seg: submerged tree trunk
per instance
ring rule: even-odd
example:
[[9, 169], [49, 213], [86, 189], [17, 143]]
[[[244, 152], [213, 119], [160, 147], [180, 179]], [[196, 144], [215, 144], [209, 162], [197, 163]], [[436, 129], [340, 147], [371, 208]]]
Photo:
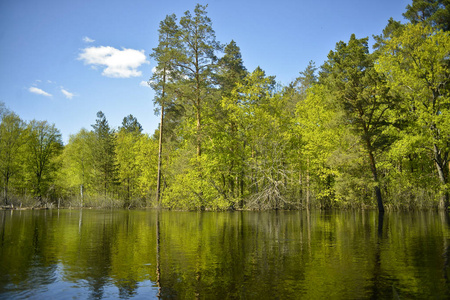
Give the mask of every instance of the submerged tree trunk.
[[368, 153], [372, 172], [373, 177], [375, 184], [375, 185], [374, 189], [377, 202], [378, 209], [380, 213], [384, 213], [384, 207], [382, 199], [381, 191], [379, 185], [378, 177], [375, 160], [373, 153], [369, 149]]
[[306, 206], [308, 210], [310, 207], [310, 169], [309, 171], [310, 165], [310, 160], [308, 156], [307, 161], [306, 179]]
[[81, 184], [80, 187], [80, 207], [84, 206], [83, 205], [83, 184]]
[[441, 209], [448, 210], [449, 208], [449, 194], [447, 186], [448, 177], [448, 173], [446, 167], [447, 167], [447, 163], [446, 159], [443, 159], [441, 153], [440, 149], [438, 148], [436, 144], [434, 144], [433, 146], [434, 159], [439, 178], [442, 188], [442, 193], [439, 204], [439, 208]]
[[164, 106], [165, 96], [166, 74], [167, 72], [166, 65], [164, 65], [163, 72], [163, 81], [162, 92], [161, 97], [162, 95], [161, 110], [160, 128], [159, 137], [158, 159], [157, 189], [156, 202], [159, 209], [160, 206], [161, 183], [162, 163], [162, 144], [163, 140], [164, 118]]
[[162, 153], [162, 145], [163, 131], [164, 111], [164, 105], [162, 105], [161, 108], [160, 133], [159, 131], [159, 141], [158, 160], [158, 165], [157, 184], [157, 190], [156, 201], [159, 208], [160, 205], [161, 181]]
[[8, 189], [9, 181], [9, 177], [8, 174], [5, 178], [4, 193], [4, 201], [5, 207], [8, 203]]

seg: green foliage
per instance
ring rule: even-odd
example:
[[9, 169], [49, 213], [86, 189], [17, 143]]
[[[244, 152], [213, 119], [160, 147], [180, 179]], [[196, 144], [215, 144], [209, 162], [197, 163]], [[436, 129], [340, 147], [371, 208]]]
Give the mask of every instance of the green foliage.
[[[157, 140], [151, 138], [145, 134], [141, 134], [135, 144], [128, 150], [131, 150], [133, 154], [132, 160], [134, 160], [136, 179], [136, 198], [153, 200], [156, 188], [156, 183], [157, 177], [155, 176], [157, 171], [157, 166], [158, 144]], [[146, 205], [152, 204], [152, 201]]]
[[293, 82], [284, 87], [258, 67], [252, 72], [247, 71], [239, 48], [235, 41], [223, 46], [218, 42], [205, 6], [197, 5], [192, 13], [187, 10], [179, 20], [175, 15], [168, 15], [160, 24], [157, 44], [150, 56], [156, 64], [149, 83], [155, 92], [154, 102], [161, 117], [160, 126], [151, 136], [143, 133], [142, 126], [133, 115], [127, 115], [117, 129], [110, 126], [104, 114], [100, 110], [91, 131], [83, 129], [72, 137], [64, 148], [58, 130], [44, 122], [33, 121], [27, 124], [0, 103], [0, 172], [3, 204], [20, 204], [16, 197], [39, 200], [43, 204], [60, 203], [64, 205], [136, 207], [161, 205], [166, 208], [207, 210], [230, 209], [272, 209], [352, 207], [377, 207], [381, 212], [385, 206], [400, 209], [411, 207], [427, 208], [439, 205], [444, 208], [449, 206], [450, 116], [450, 90], [448, 14], [449, 4], [447, 0], [413, 0], [404, 15], [411, 23], [403, 24], [390, 18], [382, 34], [375, 36], [374, 53], [369, 53], [368, 38], [357, 39], [353, 34], [347, 42], [339, 41], [320, 69], [311, 61]]
[[7, 205], [9, 199], [8, 190], [12, 180], [19, 179], [22, 174], [22, 166], [24, 162], [25, 140], [25, 124], [15, 113], [6, 111], [1, 114], [0, 133], [0, 161], [2, 162], [0, 165], [0, 172], [3, 189], [3, 196], [4, 204]]
[[380, 72], [384, 72], [392, 89], [403, 99], [402, 104], [396, 117], [407, 121], [396, 148], [399, 160], [408, 153], [416, 155], [416, 151], [408, 151], [408, 149], [426, 149], [431, 163], [435, 164], [438, 177], [441, 183], [441, 206], [449, 206], [448, 185], [450, 142], [449, 138], [450, 130], [450, 74], [449, 65], [450, 33], [441, 31], [435, 31], [430, 27], [420, 23], [407, 25], [400, 35], [391, 39], [383, 50], [376, 67]]
[[53, 196], [55, 175], [59, 166], [57, 163], [56, 159], [63, 149], [61, 135], [54, 125], [50, 125], [45, 121], [37, 121], [33, 120], [28, 125], [27, 131], [26, 156], [26, 163], [25, 161], [26, 170], [25, 179], [29, 184], [32, 194], [40, 201], [46, 201]]
[[70, 136], [69, 143], [64, 148], [61, 158], [62, 164], [58, 176], [58, 183], [63, 190], [63, 195], [67, 197], [76, 198], [81, 205], [83, 205], [83, 193], [85, 197], [90, 194], [92, 195], [95, 188], [94, 185], [94, 157], [93, 150], [95, 142], [95, 136], [93, 132], [82, 128], [77, 134]]
[[367, 38], [359, 39], [352, 35], [348, 44], [341, 42], [337, 43], [335, 51], [331, 51], [326, 62], [322, 68], [321, 81], [326, 85], [333, 95], [344, 117], [343, 122], [352, 129], [355, 135], [359, 137], [361, 149], [367, 154], [368, 162], [374, 182], [374, 189], [379, 210], [384, 211], [383, 204], [379, 183], [379, 176], [377, 168], [377, 156], [389, 145], [390, 139], [383, 134], [385, 128], [390, 125], [388, 118], [388, 111], [395, 109], [396, 99], [389, 94], [389, 88], [385, 85], [383, 76], [377, 73], [374, 67], [374, 56], [369, 54]]
[[[194, 213], [169, 211], [113, 210], [54, 210], [50, 211], [27, 211], [2, 213], [0, 223], [3, 241], [0, 263], [5, 285], [3, 294], [18, 290], [36, 295], [44, 288], [50, 289], [55, 283], [55, 271], [63, 274], [56, 282], [65, 286], [64, 290], [51, 292], [63, 298], [70, 293], [85, 298], [156, 298], [156, 292], [162, 298], [192, 299], [198, 296], [206, 299], [253, 298], [310, 299], [362, 299], [371, 298], [448, 299], [448, 278], [450, 270], [446, 268], [450, 230], [443, 214], [433, 212], [387, 213], [382, 220], [372, 211], [296, 212], [212, 212]], [[151, 285], [160, 285], [161, 289], [155, 289]]]
[[337, 200], [334, 196], [334, 191], [331, 184], [336, 176], [340, 172], [335, 168], [331, 168], [330, 161], [333, 154], [337, 150], [340, 145], [339, 139], [342, 135], [343, 127], [338, 122], [339, 115], [328, 96], [329, 92], [324, 85], [315, 85], [308, 90], [306, 98], [297, 103], [296, 120], [298, 135], [301, 136], [301, 147], [300, 154], [303, 158], [306, 170], [309, 174], [314, 174], [316, 187], [316, 197], [322, 206], [326, 206]]
[[407, 19], [413, 24], [423, 23], [446, 31], [450, 31], [450, 1], [446, 0], [412, 0], [412, 5], [409, 5], [406, 7], [407, 11], [402, 15]]
[[129, 133], [132, 133], [137, 134], [141, 133], [143, 129], [141, 125], [134, 116], [130, 114], [123, 119], [122, 123], [122, 127], [119, 128], [119, 131], [123, 131], [123, 130]]
[[115, 139], [114, 132], [110, 127], [104, 113], [100, 111], [97, 114], [96, 124], [92, 125], [95, 138], [95, 141], [93, 145], [94, 167], [94, 171], [97, 191], [103, 194], [106, 199], [108, 193], [112, 193], [116, 178], [116, 167], [114, 159], [115, 157]]

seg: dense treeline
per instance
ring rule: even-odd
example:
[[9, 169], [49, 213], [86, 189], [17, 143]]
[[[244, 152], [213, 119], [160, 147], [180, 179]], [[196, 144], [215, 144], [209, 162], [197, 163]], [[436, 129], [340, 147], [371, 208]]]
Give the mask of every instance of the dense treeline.
[[142, 127], [132, 115], [125, 117], [121, 126], [116, 130], [110, 127], [104, 114], [99, 112], [91, 130], [82, 129], [63, 147], [58, 129], [45, 122], [32, 121], [27, 124], [12, 112], [2, 107], [0, 136], [1, 176], [4, 204], [48, 204], [104, 206], [162, 206], [168, 208], [197, 209], [265, 209], [320, 207], [353, 207], [404, 208], [449, 207], [450, 93], [450, 6], [449, 0], [414, 0], [403, 15], [411, 22], [404, 24], [391, 19], [381, 34], [377, 36], [373, 51], [369, 50], [368, 38], [358, 38], [352, 34], [348, 42], [340, 41], [319, 69], [312, 61], [296, 80], [283, 87], [259, 67], [252, 71], [245, 69], [239, 48], [233, 40], [224, 46], [217, 41], [205, 6], [197, 5], [193, 13], [188, 11], [178, 20], [175, 15], [168, 16], [160, 23], [158, 44], [150, 56], [157, 65], [149, 83], [155, 91], [155, 104], [159, 107], [160, 127], [153, 136], [142, 133]]

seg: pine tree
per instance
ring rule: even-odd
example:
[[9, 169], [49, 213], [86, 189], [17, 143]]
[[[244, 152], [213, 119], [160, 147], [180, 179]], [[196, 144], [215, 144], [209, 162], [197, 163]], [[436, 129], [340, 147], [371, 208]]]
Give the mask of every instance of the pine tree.
[[115, 154], [115, 146], [113, 130], [111, 129], [105, 116], [101, 110], [97, 114], [96, 123], [91, 127], [94, 129], [95, 139], [95, 144], [93, 150], [94, 163], [96, 174], [98, 191], [102, 191], [105, 198], [107, 197], [107, 193], [113, 191], [113, 185], [115, 181], [115, 176], [116, 168], [114, 160]]
[[156, 61], [157, 65], [150, 81], [150, 85], [156, 92], [154, 103], [160, 105], [160, 117], [159, 136], [158, 159], [157, 184], [156, 203], [160, 205], [161, 188], [162, 166], [163, 143], [165, 130], [164, 126], [166, 110], [168, 106], [172, 108], [176, 107], [174, 94], [171, 91], [171, 87], [179, 77], [175, 63], [177, 56], [177, 52], [180, 46], [179, 38], [180, 32], [176, 22], [176, 15], [170, 15], [160, 22], [159, 35], [159, 42], [157, 47], [153, 49], [153, 52], [150, 56]]
[[353, 129], [355, 133], [360, 139], [361, 145], [367, 156], [373, 179], [376, 198], [379, 211], [383, 213], [384, 209], [379, 180], [379, 173], [377, 169], [376, 154], [383, 147], [386, 140], [383, 135], [383, 130], [388, 125], [387, 112], [395, 104], [381, 75], [376, 72], [374, 67], [373, 56], [368, 53], [368, 38], [358, 39], [353, 34], [348, 43], [340, 42], [336, 44], [336, 50], [329, 53], [328, 59], [322, 68], [321, 80], [332, 93], [345, 115], [345, 123]]

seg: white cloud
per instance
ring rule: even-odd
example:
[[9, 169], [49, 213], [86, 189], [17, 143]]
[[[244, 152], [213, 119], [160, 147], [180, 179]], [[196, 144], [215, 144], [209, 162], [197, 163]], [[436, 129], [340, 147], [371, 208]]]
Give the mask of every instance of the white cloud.
[[44, 91], [43, 90], [36, 87], [31, 87], [27, 90], [29, 90], [29, 92], [45, 96], [50, 97], [52, 97], [52, 95]]
[[75, 94], [71, 93], [63, 88], [64, 87], [61, 87], [61, 91], [67, 99], [72, 99], [74, 95]]
[[101, 75], [108, 77], [121, 78], [138, 77], [142, 75], [142, 72], [137, 70], [141, 65], [148, 62], [144, 53], [144, 50], [138, 50], [122, 48], [121, 50], [108, 46], [102, 46], [98, 47], [90, 47], [83, 49], [78, 58], [79, 60], [83, 60], [85, 64], [90, 65], [94, 67], [99, 66], [105, 67]]
[[83, 36], [83, 41], [86, 43], [92, 43], [96, 41], [86, 36], [84, 38]]
[[140, 86], [146, 87], [150, 88], [148, 81], [141, 81], [140, 84]]

